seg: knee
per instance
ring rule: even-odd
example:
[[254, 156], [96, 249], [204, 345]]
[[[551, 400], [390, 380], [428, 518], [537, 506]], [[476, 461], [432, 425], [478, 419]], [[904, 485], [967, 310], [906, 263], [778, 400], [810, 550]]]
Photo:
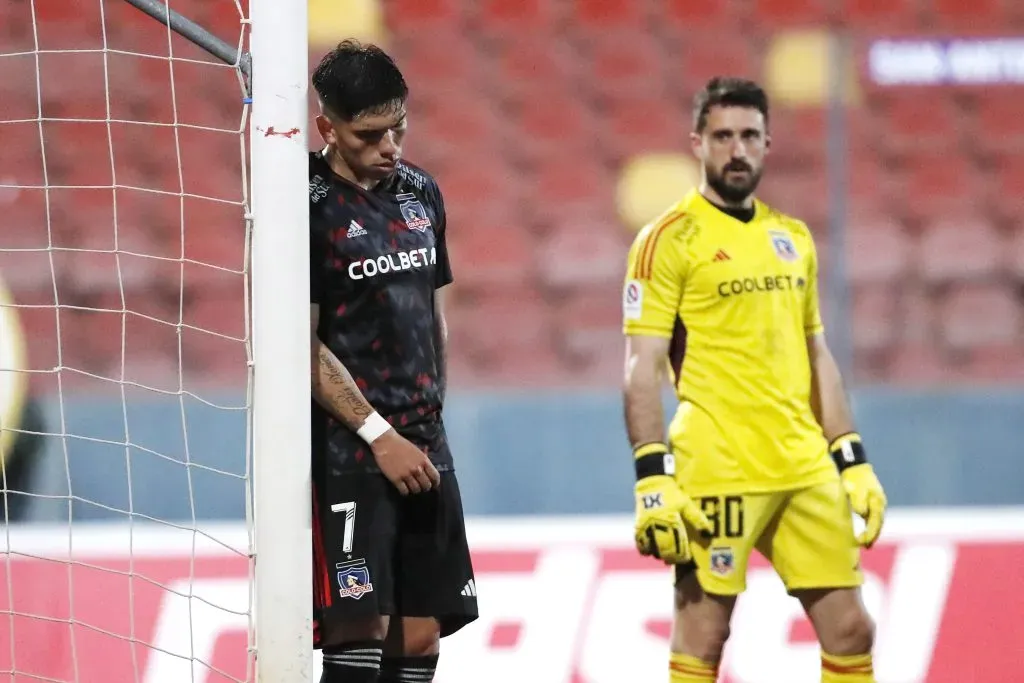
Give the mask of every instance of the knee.
[[405, 640], [403, 650], [403, 655], [407, 657], [420, 657], [437, 655], [439, 651], [440, 638], [438, 632], [425, 630], [419, 633], [408, 634]]
[[705, 662], [719, 662], [730, 633], [729, 623], [722, 623], [715, 620], [702, 620], [694, 623], [687, 623], [684, 627], [684, 631], [693, 631], [694, 635], [693, 639], [686, 638], [688, 654], [696, 657]]
[[872, 651], [875, 637], [875, 623], [863, 606], [859, 605], [845, 611], [836, 622], [833, 633], [829, 637], [830, 642], [822, 644], [829, 653], [842, 656], [868, 653]]
[[371, 619], [333, 624], [330, 628], [325, 629], [321, 637], [321, 646], [328, 648], [338, 647], [353, 642], [382, 642], [386, 639], [388, 628], [388, 617], [378, 617]]

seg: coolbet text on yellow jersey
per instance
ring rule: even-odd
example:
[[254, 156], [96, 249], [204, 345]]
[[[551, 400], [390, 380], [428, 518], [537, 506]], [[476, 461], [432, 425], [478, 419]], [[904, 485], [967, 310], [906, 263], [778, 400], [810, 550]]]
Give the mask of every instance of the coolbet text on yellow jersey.
[[624, 332], [628, 335], [645, 335], [670, 338], [669, 362], [679, 405], [668, 431], [676, 458], [677, 478], [691, 496], [778, 491], [816, 485], [839, 477], [810, 404], [811, 378], [807, 338], [823, 331], [817, 292], [817, 258], [812, 235], [805, 224], [757, 201], [753, 220], [746, 223], [733, 218], [693, 190], [667, 212], [639, 232], [631, 247], [623, 293]]

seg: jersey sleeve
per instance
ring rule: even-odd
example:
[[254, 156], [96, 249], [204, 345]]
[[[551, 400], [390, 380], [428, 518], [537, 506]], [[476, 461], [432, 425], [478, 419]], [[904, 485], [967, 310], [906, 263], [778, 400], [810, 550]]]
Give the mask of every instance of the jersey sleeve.
[[825, 331], [820, 311], [818, 285], [818, 263], [817, 254], [813, 238], [808, 231], [808, 267], [805, 302], [804, 321], [805, 332], [807, 336], [813, 336]]
[[670, 338], [673, 333], [686, 278], [687, 260], [684, 246], [674, 225], [675, 219], [670, 218], [642, 229], [632, 244], [628, 258], [628, 267], [623, 292], [623, 329], [625, 334], [647, 335]]
[[435, 181], [432, 185], [432, 200], [434, 204], [437, 218], [437, 226], [435, 234], [436, 263], [435, 276], [435, 288], [440, 288], [452, 283], [454, 279], [446, 243], [447, 219], [443, 196]]

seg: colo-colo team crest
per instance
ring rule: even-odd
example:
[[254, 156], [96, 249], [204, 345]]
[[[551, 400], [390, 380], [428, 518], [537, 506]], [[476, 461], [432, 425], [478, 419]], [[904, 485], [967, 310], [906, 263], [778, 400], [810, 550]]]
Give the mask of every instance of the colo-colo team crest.
[[415, 194], [408, 193], [396, 195], [396, 199], [400, 202], [399, 208], [406, 223], [409, 229], [415, 231], [424, 232], [433, 226], [421, 202], [417, 199]]
[[362, 559], [355, 562], [336, 565], [340, 598], [352, 598], [358, 600], [365, 594], [373, 591], [373, 586], [370, 580], [369, 571]]

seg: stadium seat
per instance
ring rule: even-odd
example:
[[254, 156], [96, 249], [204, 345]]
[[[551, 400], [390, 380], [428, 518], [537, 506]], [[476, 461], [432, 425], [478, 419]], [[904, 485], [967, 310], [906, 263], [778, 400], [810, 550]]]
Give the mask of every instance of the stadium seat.
[[968, 214], [942, 218], [927, 226], [915, 251], [918, 271], [927, 282], [938, 283], [957, 281], [983, 280], [999, 275], [1004, 265], [1006, 250], [999, 232], [982, 218]]
[[634, 0], [573, 0], [573, 24], [585, 30], [600, 33], [612, 28], [620, 29], [625, 28], [643, 30], [647, 28], [648, 12], [653, 3]]
[[846, 267], [848, 276], [854, 284], [877, 284], [890, 286], [907, 274], [910, 255], [912, 250], [903, 227], [889, 216], [876, 216], [871, 218], [851, 220], [847, 225], [845, 238], [847, 245]]
[[614, 186], [612, 176], [595, 158], [556, 158], [540, 164], [531, 176], [532, 186], [532, 207], [541, 223], [555, 223], [568, 219], [583, 219], [589, 217], [605, 217], [614, 215]]
[[1024, 118], [1021, 114], [1024, 97], [1015, 89], [1004, 90], [997, 88], [988, 88], [976, 99], [976, 113], [971, 126], [972, 144], [976, 144], [985, 153], [999, 155], [1018, 155], [1024, 151]]
[[723, 33], [737, 30], [741, 23], [740, 18], [744, 16], [733, 0], [720, 0], [716, 2], [707, 2], [703, 0], [663, 0], [655, 5], [655, 23], [657, 27], [668, 32], [670, 38], [674, 40], [682, 36], [701, 33], [705, 31]]
[[813, 26], [824, 25], [829, 20], [828, 5], [824, 0], [755, 0], [754, 7], [754, 19], [759, 26], [774, 28], [797, 26]]
[[964, 207], [973, 205], [984, 190], [983, 178], [969, 160], [956, 153], [936, 153], [926, 149], [923, 153], [905, 157], [901, 171], [903, 178], [903, 197], [914, 199], [906, 203], [906, 210], [911, 215], [930, 220], [951, 211], [962, 211]]
[[940, 385], [945, 386], [956, 379], [955, 370], [944, 356], [942, 350], [932, 342], [922, 343], [904, 344], [895, 349], [886, 368], [883, 379], [886, 383], [893, 383], [901, 386], [916, 385]]
[[594, 93], [599, 101], [627, 99], [632, 96], [663, 93], [666, 89], [666, 77], [663, 52], [655, 42], [648, 39], [637, 40], [635, 35], [611, 31], [589, 43], [584, 50], [580, 60], [584, 70], [583, 76], [588, 90]]
[[1021, 331], [1021, 306], [1010, 287], [990, 284], [977, 284], [954, 289], [942, 301], [942, 313], [940, 320], [943, 342], [954, 350], [963, 350], [981, 346], [1011, 345], [1019, 343]]
[[510, 121], [517, 129], [515, 137], [510, 140], [511, 146], [508, 151], [512, 157], [526, 163], [532, 163], [555, 158], [571, 158], [594, 148], [594, 140], [599, 139], [596, 133], [597, 119], [593, 111], [577, 96], [563, 87], [555, 89], [546, 87], [530, 91], [522, 91], [516, 99], [508, 105]]
[[677, 67], [669, 76], [680, 84], [685, 93], [691, 93], [701, 90], [710, 78], [724, 75], [751, 78], [760, 78], [759, 56], [754, 45], [749, 41], [741, 39], [731, 41], [727, 49], [723, 50], [721, 38], [712, 34], [690, 36], [688, 40], [678, 46]]
[[663, 97], [629, 97], [609, 102], [601, 128], [602, 149], [614, 164], [621, 165], [629, 158], [648, 153], [689, 153], [688, 134], [691, 127], [689, 118], [673, 101]]
[[[582, 67], [573, 49], [563, 41], [553, 40], [546, 34], [524, 34], [496, 45], [491, 52], [491, 63], [488, 80], [498, 89], [499, 96], [508, 97], [514, 102], [534, 95], [538, 89], [556, 90], [575, 80]], [[468, 94], [479, 100], [479, 93], [473, 92]]]
[[994, 190], [992, 203], [996, 212], [1010, 220], [1017, 220], [1024, 211], [1024, 192], [1020, 192], [1024, 185], [1024, 155], [1007, 154], [997, 159], [994, 174]]
[[987, 31], [1001, 31], [1004, 27], [1007, 19], [1003, 0], [971, 0], [967, 2], [960, 0], [934, 0], [926, 4], [927, 10], [926, 19], [939, 31], [963, 34], [966, 30], [970, 32]]
[[825, 227], [828, 214], [829, 204], [828, 183], [825, 174], [803, 171], [785, 173], [781, 172], [766, 172], [758, 191], [759, 195], [765, 202], [783, 212], [797, 218], [818, 230]]
[[841, 24], [851, 29], [872, 30], [884, 29], [890, 31], [920, 29], [917, 0], [840, 0], [835, 11], [835, 16]]
[[922, 97], [919, 92], [903, 89], [893, 89], [877, 102], [879, 127], [876, 134], [892, 152], [926, 149], [938, 152], [947, 151], [951, 154], [958, 154], [965, 118], [954, 100], [940, 91], [932, 96]]
[[1016, 224], [1009, 237], [1007, 249], [1007, 263], [1010, 274], [1015, 278], [1018, 283], [1024, 283], [1024, 223], [1019, 223]]
[[491, 290], [497, 288], [515, 287], [534, 278], [536, 269], [535, 244], [526, 231], [512, 220], [505, 224], [467, 224], [460, 230], [460, 226], [454, 225], [450, 234], [448, 248], [456, 281], [462, 290]]
[[624, 338], [622, 332], [621, 303], [621, 284], [616, 280], [583, 291], [554, 303], [556, 343], [561, 357], [566, 366], [575, 376], [574, 385], [607, 385], [617, 382], [622, 373], [624, 357]]
[[[405, 35], [413, 33], [433, 34], [439, 29], [458, 29], [463, 17], [463, 3], [458, 0], [388, 0], [382, 4], [386, 26], [394, 33]], [[443, 45], [447, 47], [446, 43], [437, 43], [438, 46]]]
[[406, 156], [416, 164], [417, 157], [411, 153], [418, 148], [430, 149], [430, 153], [445, 163], [465, 163], [466, 154], [491, 157], [498, 154], [503, 140], [509, 136], [509, 129], [504, 118], [495, 111], [491, 102], [478, 96], [468, 97], [460, 95], [423, 107], [421, 112], [410, 112], [410, 124], [413, 132], [407, 137]]
[[855, 353], [871, 354], [888, 349], [898, 337], [897, 332], [902, 322], [899, 301], [890, 283], [877, 281], [855, 285], [852, 294], [852, 325], [850, 329]]
[[472, 4], [474, 8], [473, 25], [475, 30], [481, 34], [512, 47], [533, 36], [554, 34], [558, 21], [563, 11], [562, 4], [559, 0], [481, 0]]
[[514, 175], [514, 169], [501, 158], [486, 159], [482, 157], [471, 164], [455, 163], [435, 171], [435, 177], [443, 193], [450, 230], [449, 235], [460, 235], [481, 225], [485, 227], [500, 225], [504, 228], [522, 228], [525, 223], [523, 207], [523, 181]]
[[547, 287], [559, 289], [563, 288], [584, 289], [612, 282], [616, 291], [625, 274], [626, 256], [629, 246], [620, 227], [610, 222], [581, 220], [563, 222], [539, 244], [536, 259], [539, 263], [542, 281]]
[[429, 32], [418, 30], [415, 34], [395, 41], [391, 51], [396, 62], [401, 69], [411, 89], [430, 89], [434, 95], [440, 95], [449, 90], [462, 90], [480, 85], [484, 80], [482, 76], [482, 59], [468, 36], [456, 30], [455, 26], [445, 25], [435, 31]]

